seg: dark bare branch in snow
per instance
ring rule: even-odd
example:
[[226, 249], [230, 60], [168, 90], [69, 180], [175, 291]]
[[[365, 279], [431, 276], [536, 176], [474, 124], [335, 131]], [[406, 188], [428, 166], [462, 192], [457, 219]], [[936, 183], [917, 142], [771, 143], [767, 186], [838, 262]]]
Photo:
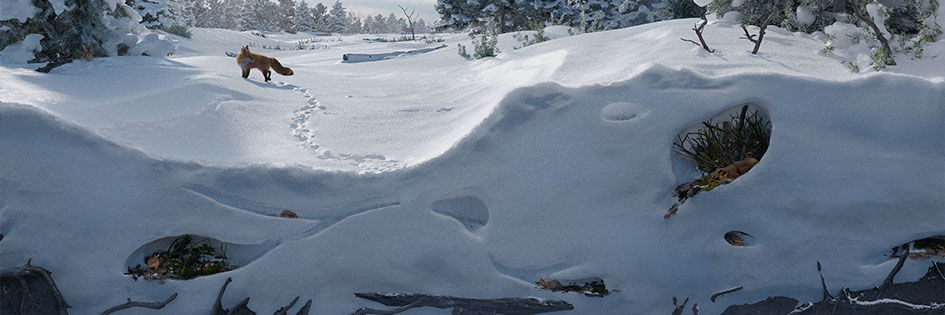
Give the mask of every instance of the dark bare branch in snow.
[[875, 22], [868, 14], [864, 15], [860, 6], [861, 3], [856, 0], [848, 0], [848, 4], [852, 7], [854, 16], [861, 21], [867, 24], [878, 40], [881, 43], [882, 47], [889, 58], [885, 61], [885, 65], [896, 65], [892, 52], [887, 39], [883, 34]]
[[411, 40], [416, 40], [415, 36], [414, 25], [414, 21], [413, 21], [415, 14], [415, 8], [414, 6], [409, 14], [408, 15], [406, 8], [401, 5], [398, 4], [398, 6], [403, 12], [407, 19], [409, 28], [410, 28], [411, 34]]
[[893, 284], [893, 280], [897, 273], [900, 271], [904, 264], [906, 259], [909, 255], [909, 250], [911, 243], [902, 246], [902, 253], [897, 263], [887, 276], [880, 287], [880, 295]]
[[715, 302], [717, 298], [723, 295], [735, 292], [740, 290], [744, 288], [740, 286], [733, 288], [721, 291], [713, 294], [710, 298], [711, 302]]
[[771, 22], [779, 13], [779, 9], [780, 1], [775, 1], [771, 13], [761, 25], [756, 39], [755, 36], [757, 35], [751, 35], [747, 29], [746, 24], [742, 23], [741, 27], [743, 30], [746, 37], [745, 38], [755, 44], [751, 54], [756, 54], [759, 50], [764, 37], [766, 33], [766, 28]]
[[673, 304], [675, 307], [672, 313], [672, 315], [682, 315], [683, 312], [689, 300], [688, 296], [685, 300], [684, 300], [682, 304], [680, 305], [677, 304], [677, 299], [674, 295], [673, 300]]
[[286, 315], [289, 309], [290, 309], [296, 304], [299, 299], [298, 295], [286, 306], [279, 309], [275, 311], [274, 315]]
[[175, 300], [178, 295], [179, 294], [175, 293], [162, 302], [145, 302], [133, 301], [129, 298], [127, 302], [110, 308], [102, 312], [101, 315], [105, 315], [113, 313], [122, 310], [135, 307], [155, 309], [161, 309], [174, 300]]
[[699, 43], [689, 39], [681, 38], [681, 40], [685, 41], [690, 42], [698, 46], [701, 45], [703, 49], [711, 53], [714, 53], [714, 50], [710, 48], [706, 43], [703, 36], [704, 27], [708, 24], [707, 19], [704, 12], [700, 15], [702, 22], [694, 25], [692, 29], [696, 34], [699, 40]]
[[834, 297], [830, 294], [828, 289], [824, 278], [822, 274], [822, 266], [819, 260], [817, 262], [817, 269], [822, 285], [823, 293], [822, 297], [822, 301], [827, 301], [825, 300], [829, 299]]

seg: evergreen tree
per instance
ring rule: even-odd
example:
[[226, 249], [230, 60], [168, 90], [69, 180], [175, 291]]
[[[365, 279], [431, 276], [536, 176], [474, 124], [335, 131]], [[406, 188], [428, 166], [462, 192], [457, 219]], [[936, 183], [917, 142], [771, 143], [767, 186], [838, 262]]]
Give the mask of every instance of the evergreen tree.
[[340, 0], [337, 0], [334, 4], [328, 14], [326, 28], [326, 32], [337, 33], [345, 32], [349, 23], [347, 13]]
[[347, 31], [351, 33], [362, 33], [364, 32], [363, 27], [363, 25], [360, 17], [354, 14], [349, 12], [349, 18], [348, 16], [349, 24], [347, 28]]
[[290, 32], [296, 31], [295, 27], [296, 2], [293, 0], [278, 0], [278, 7], [276, 19], [277, 19], [276, 24], [279, 31]]
[[312, 15], [315, 20], [316, 31], [323, 32], [328, 32], [329, 27], [328, 16], [327, 18], [328, 8], [321, 3], [317, 3], [313, 9]]
[[307, 3], [303, 0], [298, 2], [295, 8], [294, 7], [295, 12], [293, 16], [293, 28], [297, 31], [303, 31], [310, 32], [316, 30], [316, 21], [313, 15], [313, 9], [309, 7]]

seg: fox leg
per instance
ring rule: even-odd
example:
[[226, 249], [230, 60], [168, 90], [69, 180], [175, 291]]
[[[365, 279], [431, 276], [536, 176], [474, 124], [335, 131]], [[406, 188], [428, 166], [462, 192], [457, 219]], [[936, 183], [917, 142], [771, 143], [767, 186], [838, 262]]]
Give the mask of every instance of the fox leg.
[[270, 70], [266, 70], [265, 73], [264, 72], [266, 82], [273, 80], [271, 78], [272, 71]]
[[246, 68], [248, 69], [243, 69], [242, 72], [242, 77], [244, 78], [248, 78], [248, 77], [250, 73], [250, 69]]

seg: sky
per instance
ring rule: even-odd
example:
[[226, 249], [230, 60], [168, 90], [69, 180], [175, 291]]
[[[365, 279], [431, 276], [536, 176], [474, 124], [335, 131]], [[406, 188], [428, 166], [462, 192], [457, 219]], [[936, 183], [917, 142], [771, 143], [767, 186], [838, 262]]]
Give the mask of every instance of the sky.
[[[361, 16], [382, 14], [386, 16], [389, 12], [393, 12], [399, 16], [403, 15], [402, 11], [398, 8], [398, 4], [402, 5], [407, 8], [409, 13], [410, 7], [416, 7], [417, 14], [430, 24], [436, 21], [438, 17], [434, 8], [436, 0], [341, 0], [342, 4], [349, 11]], [[335, 0], [307, 0], [311, 5], [320, 2], [329, 7], [334, 4]]]

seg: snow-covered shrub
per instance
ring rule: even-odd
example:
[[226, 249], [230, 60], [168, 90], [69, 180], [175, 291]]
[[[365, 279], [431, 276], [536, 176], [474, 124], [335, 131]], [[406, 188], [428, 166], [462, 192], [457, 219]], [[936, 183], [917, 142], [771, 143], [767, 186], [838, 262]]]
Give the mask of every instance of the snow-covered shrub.
[[[746, 24], [759, 26], [770, 16], [775, 4], [775, 0], [715, 0], [708, 4], [707, 9], [710, 12], [714, 12], [720, 17], [729, 12], [739, 12], [739, 21]], [[784, 14], [778, 14], [770, 23], [774, 25], [780, 25], [785, 17]], [[785, 4], [781, 3], [780, 10], [785, 9]]]
[[471, 57], [468, 52], [465, 46], [461, 44], [457, 44], [458, 48], [458, 53], [461, 57], [469, 59]]
[[35, 52], [41, 51], [42, 47], [39, 41], [44, 38], [43, 35], [35, 34], [28, 34], [22, 42], [6, 46], [0, 53], [0, 62], [10, 64], [19, 64], [26, 63], [35, 58]]
[[[138, 52], [154, 56], [164, 56], [174, 50], [173, 44], [162, 37], [148, 30], [138, 23], [143, 19], [134, 9], [118, 0], [64, 0], [60, 1], [46, 1], [16, 2], [22, 7], [14, 9], [19, 12], [33, 12], [31, 16], [11, 17], [0, 22], [0, 50], [23, 41], [31, 35], [42, 36], [40, 41], [41, 49], [36, 50], [31, 62], [42, 62], [77, 57], [88, 51], [94, 56], [113, 56]], [[14, 2], [3, 1], [5, 9]], [[144, 46], [134, 49], [139, 43]]]
[[529, 34], [525, 33], [518, 33], [513, 35], [513, 38], [518, 41], [521, 46], [517, 46], [513, 49], [518, 49], [526, 47], [532, 45], [550, 40], [544, 33], [544, 28], [538, 27], [534, 36], [530, 36]]
[[187, 38], [191, 38], [192, 34], [189, 28], [183, 25], [177, 24], [173, 24], [175, 25], [161, 27], [160, 29], [166, 32], [183, 37]]
[[783, 19], [780, 24], [780, 26], [791, 31], [798, 31], [807, 33], [811, 33], [822, 30], [833, 21], [832, 15], [828, 14], [828, 9], [831, 3], [821, 0], [796, 0], [794, 1], [787, 1], [783, 10]]
[[692, 0], [542, 0], [517, 1], [495, 0], [438, 0], [436, 7], [441, 19], [435, 24], [438, 28], [464, 29], [479, 26], [490, 20], [500, 21], [501, 32], [505, 32], [531, 29], [534, 24], [550, 24], [570, 26], [589, 32], [627, 27], [656, 21], [676, 16], [673, 9], [667, 11], [668, 1], [677, 1], [678, 16], [689, 16], [684, 5]]
[[700, 17], [705, 11], [705, 8], [698, 5], [692, 0], [667, 0], [664, 8], [662, 8], [659, 12], [662, 19], [676, 19]]
[[499, 35], [499, 26], [495, 23], [490, 22], [470, 33], [469, 35], [472, 40], [473, 52], [471, 56], [467, 51], [465, 46], [459, 43], [459, 54], [465, 58], [471, 57], [475, 59], [479, 59], [487, 57], [493, 57], [501, 51], [497, 47]]

